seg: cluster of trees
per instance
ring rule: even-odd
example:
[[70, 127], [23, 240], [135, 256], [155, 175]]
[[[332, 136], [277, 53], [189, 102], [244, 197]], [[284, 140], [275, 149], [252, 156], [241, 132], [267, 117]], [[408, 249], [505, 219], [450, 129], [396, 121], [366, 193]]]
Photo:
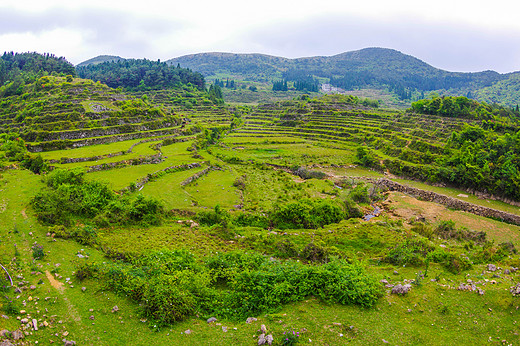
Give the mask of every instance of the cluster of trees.
[[75, 76], [76, 74], [74, 67], [62, 57], [57, 57], [51, 54], [25, 53], [21, 53], [5, 52], [0, 58], [0, 96], [22, 95], [25, 84], [33, 83], [37, 78], [47, 74], [59, 74]]
[[209, 86], [208, 95], [210, 99], [211, 100], [215, 103], [218, 104], [222, 104], [224, 103], [222, 91], [220, 86], [216, 84], [214, 84]]
[[223, 81], [219, 79], [215, 79], [214, 84], [214, 85], [218, 86], [222, 88], [236, 89], [237, 87], [237, 83], [233, 80], [226, 79], [226, 82]]
[[182, 85], [190, 84], [201, 90], [205, 90], [205, 81], [203, 76], [197, 72], [182, 68], [178, 64], [176, 67], [159, 61], [152, 61], [145, 59], [129, 59], [127, 60], [109, 62], [93, 65], [81, 66], [76, 68], [79, 76], [85, 78], [100, 82], [114, 88], [121, 87], [131, 90], [137, 90], [141, 91], [173, 88]]
[[281, 81], [277, 81], [273, 82], [273, 86], [272, 90], [275, 91], [288, 91], [288, 87], [287, 80], [279, 80]]
[[504, 118], [518, 118], [520, 114], [518, 107], [511, 109], [494, 104], [495, 105], [489, 105], [483, 102], [478, 102], [463, 96], [452, 97], [450, 96], [434, 96], [433, 98], [416, 101], [411, 104], [411, 110], [417, 113], [450, 117], [455, 117], [474, 118], [484, 120], [493, 119], [497, 117]]

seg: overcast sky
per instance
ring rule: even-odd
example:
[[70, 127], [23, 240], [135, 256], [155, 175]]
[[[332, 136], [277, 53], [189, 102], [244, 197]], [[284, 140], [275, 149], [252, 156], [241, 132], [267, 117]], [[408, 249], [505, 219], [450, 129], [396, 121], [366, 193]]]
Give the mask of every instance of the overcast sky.
[[291, 58], [322, 55], [332, 55], [368, 47], [392, 48], [416, 57], [436, 67], [452, 71], [472, 71], [493, 70], [504, 73], [520, 70], [520, 2], [512, 0], [462, 0], [412, 1], [408, 0], [308, 1], [265, 0], [252, 2], [244, 0], [212, 0], [160, 1], [156, 0], [120, 1], [96, 0], [83, 1], [67, 0], [0, 0], [0, 50], [20, 52], [32, 51], [47, 52], [66, 57], [73, 65], [98, 55], [117, 55], [127, 58], [142, 58], [166, 60], [183, 55], [204, 52], [261, 53]]

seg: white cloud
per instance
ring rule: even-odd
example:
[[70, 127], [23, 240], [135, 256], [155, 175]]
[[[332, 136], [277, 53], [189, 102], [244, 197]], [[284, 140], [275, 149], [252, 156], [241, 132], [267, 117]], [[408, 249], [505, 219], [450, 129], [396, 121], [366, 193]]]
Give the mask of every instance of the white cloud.
[[2, 0], [0, 7], [0, 45], [4, 50], [49, 52], [64, 56], [74, 64], [100, 54], [113, 54], [125, 57], [141, 57], [166, 59], [185, 54], [209, 51], [256, 52], [290, 57], [337, 54], [344, 51], [373, 46], [382, 46], [401, 50], [442, 68], [463, 70], [494, 69], [501, 71], [520, 70], [517, 48], [520, 44], [520, 22], [517, 18], [520, 3], [503, 0], [488, 1], [476, 0], [440, 0], [433, 2], [402, 0], [327, 1], [303, 0], [297, 2], [285, 0], [268, 0], [253, 2], [238, 0], [202, 0], [175, 2], [162, 0], [126, 1], [89, 0], [88, 2], [56, 0]]

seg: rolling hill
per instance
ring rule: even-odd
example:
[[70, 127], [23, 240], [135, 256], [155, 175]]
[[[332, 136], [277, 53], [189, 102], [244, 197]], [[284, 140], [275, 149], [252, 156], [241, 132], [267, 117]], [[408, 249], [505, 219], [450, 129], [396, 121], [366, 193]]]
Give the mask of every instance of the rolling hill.
[[[326, 82], [346, 90], [367, 89], [387, 89], [396, 94], [402, 99], [412, 100], [424, 97], [424, 93], [433, 92], [449, 95], [461, 95], [473, 97], [479, 100], [495, 102], [511, 106], [520, 103], [520, 85], [515, 73], [501, 74], [494, 71], [485, 71], [473, 73], [451, 72], [436, 68], [412, 56], [404, 54], [396, 50], [383, 48], [367, 48], [362, 50], [347, 52], [332, 56], [321, 56], [291, 59], [260, 54], [205, 53], [188, 55], [168, 60], [167, 63], [183, 66], [202, 73], [209, 80], [225, 76], [239, 80], [255, 82], [271, 82], [282, 79], [292, 82], [312, 79], [323, 83]], [[496, 88], [502, 88], [507, 85], [508, 93], [507, 97], [496, 92]]]

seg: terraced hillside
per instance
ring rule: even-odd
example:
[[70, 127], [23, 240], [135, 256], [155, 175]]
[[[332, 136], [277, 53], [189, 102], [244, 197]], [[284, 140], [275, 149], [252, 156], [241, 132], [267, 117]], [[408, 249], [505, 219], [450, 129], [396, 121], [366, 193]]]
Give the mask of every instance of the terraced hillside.
[[[393, 172], [403, 177], [415, 167], [436, 169], [447, 157], [458, 155], [479, 142], [483, 120], [425, 115], [364, 107], [355, 97], [329, 96], [318, 99], [305, 98], [254, 107], [227, 107], [213, 103], [204, 92], [188, 87], [128, 94], [90, 81], [64, 77], [44, 77], [20, 95], [1, 99], [0, 171], [0, 261], [15, 282], [2, 286], [0, 327], [9, 331], [0, 337], [14, 343], [73, 342], [80, 344], [220, 344], [252, 345], [271, 338], [274, 344], [311, 343], [322, 345], [392, 343], [428, 344], [514, 342], [518, 335], [519, 256], [520, 227], [439, 203], [436, 197], [444, 194], [443, 200], [466, 200], [472, 205], [500, 210], [519, 218], [519, 207], [458, 190], [392, 177]], [[473, 134], [463, 148], [454, 144]], [[412, 198], [417, 189], [425, 201]]]

